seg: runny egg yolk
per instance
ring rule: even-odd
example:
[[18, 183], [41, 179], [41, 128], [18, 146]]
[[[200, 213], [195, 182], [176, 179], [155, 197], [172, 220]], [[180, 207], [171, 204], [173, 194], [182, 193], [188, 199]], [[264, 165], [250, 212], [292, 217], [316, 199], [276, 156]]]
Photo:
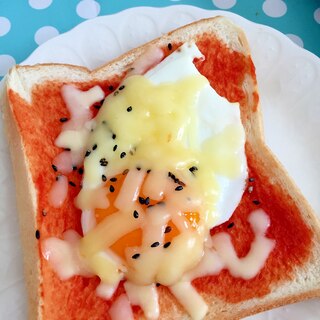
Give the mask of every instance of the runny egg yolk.
[[[116, 199], [122, 186], [124, 180], [126, 176], [125, 174], [120, 174], [115, 177], [114, 181], [107, 180], [105, 186], [108, 190], [112, 186], [114, 187], [114, 191], [108, 193], [109, 207], [106, 209], [95, 209], [95, 217], [98, 224], [104, 219], [109, 216], [117, 212], [119, 210], [113, 205]], [[130, 247], [137, 247], [141, 246], [143, 234], [141, 229], [137, 229], [133, 231], [128, 233], [117, 240], [110, 248], [110, 249], [120, 257], [126, 260], [125, 250]], [[180, 234], [179, 230], [171, 220], [170, 220], [167, 225], [164, 238], [164, 243], [168, 243], [172, 241], [176, 236]], [[186, 220], [192, 229], [197, 229], [200, 217], [198, 212], [183, 212], [184, 216]], [[150, 205], [156, 205], [159, 201], [150, 200]], [[145, 195], [141, 193], [140, 197], [145, 197]]]

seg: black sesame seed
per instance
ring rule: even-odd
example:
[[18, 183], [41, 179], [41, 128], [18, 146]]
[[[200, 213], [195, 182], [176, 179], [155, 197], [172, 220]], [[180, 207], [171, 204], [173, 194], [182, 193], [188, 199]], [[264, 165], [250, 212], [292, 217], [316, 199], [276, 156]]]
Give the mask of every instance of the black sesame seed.
[[133, 213], [134, 218], [136, 218], [136, 220], [139, 216], [139, 214], [135, 209]]
[[69, 180], [69, 185], [75, 187], [76, 185], [74, 182], [70, 181]]
[[112, 137], [112, 139], [116, 139], [116, 134], [113, 134]]
[[167, 226], [164, 232], [164, 233], [168, 233], [171, 232], [172, 228], [169, 226]]
[[102, 180], [103, 182], [107, 181], [107, 177], [104, 175], [102, 175]]
[[169, 177], [175, 182], [176, 182], [176, 178], [174, 174], [170, 172], [168, 172], [168, 177]]
[[72, 168], [74, 172], [75, 171], [77, 170], [77, 166], [74, 165]]
[[191, 166], [193, 167], [189, 168], [189, 170], [192, 174], [195, 170], [196, 171], [199, 169], [195, 166]]
[[141, 169], [141, 167], [136, 167], [136, 168], [139, 172]]
[[114, 186], [112, 185], [110, 185], [109, 189], [112, 194], [115, 190]]
[[117, 145], [114, 145], [113, 150], [114, 151], [116, 151], [117, 147]]
[[147, 170], [147, 171], [148, 175], [151, 171], [151, 169]]
[[162, 285], [160, 283], [156, 283], [156, 287], [160, 287]]
[[176, 187], [175, 190], [175, 191], [179, 191], [183, 190], [183, 186], [180, 185]]
[[84, 172], [84, 169], [83, 168], [79, 168], [78, 171], [78, 172], [81, 176]]
[[38, 230], [36, 230], [35, 235], [36, 239], [40, 239], [40, 231]]
[[57, 166], [56, 167], [53, 163], [52, 165], [52, 169], [56, 172], [58, 171]]
[[111, 91], [115, 90], [113, 89], [115, 88], [111, 85], [107, 88]]
[[145, 204], [148, 205], [150, 204], [150, 199], [148, 196], [145, 200]]
[[249, 178], [249, 182], [254, 182], [256, 180], [253, 178]]
[[234, 226], [234, 222], [230, 222], [232, 223], [228, 224], [227, 228], [229, 229], [233, 227]]
[[129, 171], [129, 169], [125, 169], [122, 173], [124, 175], [126, 175]]
[[104, 158], [101, 158], [100, 161], [99, 160], [101, 166], [107, 166], [108, 165], [108, 161]]
[[122, 85], [119, 87], [119, 90], [123, 90], [125, 87], [126, 86]]
[[158, 242], [154, 242], [151, 246], [152, 248], [157, 247], [161, 244]]
[[126, 152], [121, 152], [120, 157], [120, 158], [124, 158], [126, 156]]
[[139, 197], [139, 203], [141, 204], [145, 204], [145, 199], [143, 197]]
[[260, 203], [260, 201], [258, 200], [254, 200], [252, 201], [255, 205], [259, 205]]
[[56, 176], [55, 180], [58, 181], [60, 179], [61, 175], [57, 175], [59, 176]]
[[85, 157], [88, 157], [91, 153], [90, 149], [89, 151], [88, 149], [85, 154]]
[[166, 248], [168, 248], [171, 244], [171, 242], [166, 242], [168, 243], [165, 243], [163, 247]]
[[48, 213], [44, 210], [42, 210], [42, 216], [46, 216], [47, 214]]
[[97, 148], [97, 144], [94, 144], [92, 148], [92, 150], [96, 150]]
[[127, 108], [127, 112], [131, 112], [132, 110], [132, 106], [130, 106]]
[[63, 117], [58, 120], [62, 123], [68, 121], [68, 118], [64, 117]]
[[137, 253], [133, 255], [132, 258], [133, 259], [137, 259], [141, 256], [139, 255], [141, 254]]
[[64, 148], [65, 151], [71, 151], [71, 148]]
[[110, 181], [115, 182], [117, 181], [117, 178], [114, 177], [110, 179]]
[[171, 50], [172, 50], [172, 44], [170, 43], [168, 43], [168, 49]]

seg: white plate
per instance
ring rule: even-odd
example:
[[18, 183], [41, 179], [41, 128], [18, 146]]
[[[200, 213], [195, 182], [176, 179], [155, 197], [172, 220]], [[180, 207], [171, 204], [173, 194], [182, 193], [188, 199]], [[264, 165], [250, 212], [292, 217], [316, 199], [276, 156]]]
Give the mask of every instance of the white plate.
[[[198, 19], [218, 15], [226, 15], [245, 30], [251, 47], [253, 60], [256, 66], [265, 128], [265, 135], [267, 143], [287, 169], [320, 217], [320, 87], [320, 60], [314, 55], [296, 45], [284, 35], [271, 28], [253, 23], [237, 15], [223, 11], [211, 11], [189, 6], [172, 6], [165, 8], [156, 8], [140, 7], [127, 10], [114, 15], [100, 17], [84, 22], [72, 30], [53, 39], [40, 46], [23, 64], [31, 64], [46, 62], [58, 62], [82, 65], [93, 69], [124, 52], [177, 27]], [[10, 319], [21, 320], [26, 318], [26, 301], [23, 281], [21, 256], [18, 231], [12, 171], [8, 155], [8, 149], [2, 133], [0, 133], [0, 183], [1, 187], [0, 198], [0, 319]], [[249, 319], [272, 320], [278, 319], [287, 320], [314, 320], [319, 319], [320, 303], [318, 299], [280, 308], [251, 317]]]

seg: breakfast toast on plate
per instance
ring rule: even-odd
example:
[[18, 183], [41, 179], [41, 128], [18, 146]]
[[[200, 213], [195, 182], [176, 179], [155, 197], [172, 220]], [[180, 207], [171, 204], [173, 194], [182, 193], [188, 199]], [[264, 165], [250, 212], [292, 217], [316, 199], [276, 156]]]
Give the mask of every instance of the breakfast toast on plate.
[[320, 295], [320, 226], [311, 208], [284, 169], [264, 142], [255, 69], [244, 33], [223, 16], [199, 21], [180, 28], [129, 52], [94, 71], [78, 66], [51, 64], [13, 67], [6, 77], [2, 106], [15, 177], [26, 281], [28, 290], [30, 319], [201, 319], [236, 319], [279, 306]]

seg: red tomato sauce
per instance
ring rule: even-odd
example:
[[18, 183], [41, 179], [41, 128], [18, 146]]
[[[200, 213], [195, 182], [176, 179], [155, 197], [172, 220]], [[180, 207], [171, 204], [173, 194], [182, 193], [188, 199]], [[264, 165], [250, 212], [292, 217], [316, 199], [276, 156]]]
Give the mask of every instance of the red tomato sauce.
[[[292, 278], [294, 266], [302, 265], [309, 259], [312, 234], [301, 218], [298, 210], [290, 196], [281, 197], [282, 192], [277, 185], [271, 185], [267, 178], [260, 171], [250, 147], [246, 145], [246, 152], [249, 170], [249, 176], [254, 178], [254, 182], [248, 182], [248, 185], [253, 186], [253, 193], [245, 192], [240, 204], [229, 221], [211, 230], [212, 235], [223, 230], [231, 235], [234, 246], [239, 256], [245, 256], [249, 249], [254, 236], [247, 220], [248, 214], [258, 208], [264, 209], [272, 221], [266, 236], [276, 240], [276, 246], [260, 273], [254, 279], [246, 280], [232, 277], [228, 271], [224, 270], [218, 275], [196, 279], [194, 284], [200, 292], [207, 292], [228, 302], [234, 303], [255, 297], [260, 297], [270, 292], [271, 285]], [[48, 204], [48, 194], [57, 174], [51, 167], [52, 160], [62, 150], [54, 146], [54, 141], [61, 131], [60, 117], [68, 117], [68, 112], [60, 94], [62, 82], [49, 82], [33, 88], [31, 105], [13, 92], [9, 92], [9, 99], [15, 103], [14, 115], [17, 121], [27, 155], [30, 162], [30, 169], [38, 194], [38, 203], [37, 222], [41, 240], [53, 236], [60, 237], [65, 230], [74, 229], [81, 234], [80, 219], [81, 212], [74, 206], [73, 201], [80, 189], [81, 175], [76, 169], [67, 178], [76, 184], [75, 188], [69, 185], [68, 197], [62, 207], [57, 210]], [[95, 289], [99, 283], [99, 278], [85, 278], [78, 276], [66, 281], [60, 281], [45, 260], [41, 258], [43, 310], [44, 319], [62, 319], [68, 314], [69, 319], [108, 319], [107, 310], [113, 301], [104, 301], [96, 296]], [[248, 73], [255, 79], [254, 67], [250, 57], [230, 50], [213, 38], [205, 37], [196, 43], [206, 57], [205, 61], [196, 60], [195, 63], [200, 72], [207, 77], [215, 90], [232, 102], [239, 101], [242, 109], [245, 105], [245, 93], [239, 85], [243, 80], [244, 74]], [[108, 95], [111, 91], [110, 85], [116, 88], [120, 81], [119, 77], [106, 82], [94, 82], [75, 85], [85, 91], [98, 83]], [[258, 105], [258, 95], [253, 93], [254, 112]], [[122, 284], [115, 294], [114, 299], [124, 291]], [[140, 308], [134, 307], [136, 315], [141, 313]], [[171, 51], [167, 47], [163, 49], [167, 56]], [[97, 107], [92, 107], [93, 116], [97, 113]], [[233, 227], [227, 228], [230, 222], [234, 223]], [[172, 44], [173, 50], [180, 44]], [[254, 204], [252, 200], [258, 200], [260, 204]]]

